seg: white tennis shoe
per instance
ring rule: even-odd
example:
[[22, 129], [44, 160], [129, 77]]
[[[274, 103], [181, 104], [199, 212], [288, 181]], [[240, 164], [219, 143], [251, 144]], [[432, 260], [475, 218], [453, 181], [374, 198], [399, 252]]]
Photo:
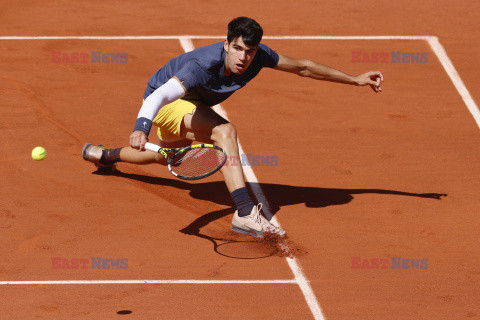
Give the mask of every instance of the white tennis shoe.
[[232, 226], [231, 230], [240, 233], [253, 236], [255, 237], [262, 238], [265, 232], [275, 234], [281, 236], [285, 236], [285, 231], [280, 228], [275, 226], [266, 219], [260, 212], [262, 207], [261, 202], [256, 206], [254, 206], [250, 214], [241, 218], [238, 214], [238, 210], [236, 210], [233, 216], [232, 221]]
[[105, 148], [103, 145], [98, 145], [96, 146], [89, 143], [86, 143], [83, 148], [82, 152], [82, 156], [84, 160], [94, 163], [97, 168], [102, 169], [110, 169], [114, 171], [116, 168], [116, 164], [108, 165], [104, 165], [100, 163], [102, 152]]

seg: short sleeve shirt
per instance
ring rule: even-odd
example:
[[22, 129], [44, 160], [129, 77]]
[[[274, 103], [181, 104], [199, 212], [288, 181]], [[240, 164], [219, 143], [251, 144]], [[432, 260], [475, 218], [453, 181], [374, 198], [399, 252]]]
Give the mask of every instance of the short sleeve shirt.
[[278, 63], [279, 57], [277, 53], [264, 44], [260, 44], [256, 54], [250, 65], [244, 73], [240, 75], [232, 74], [228, 76], [224, 76], [225, 64], [225, 52], [222, 41], [208, 46], [202, 47], [179, 56], [171, 60], [151, 77], [144, 95], [144, 99], [154, 91], [174, 76], [176, 76], [183, 84], [187, 91], [189, 96], [197, 99], [208, 106], [212, 106], [222, 102], [230, 96], [237, 90], [244, 86], [259, 73], [263, 67], [274, 68]]

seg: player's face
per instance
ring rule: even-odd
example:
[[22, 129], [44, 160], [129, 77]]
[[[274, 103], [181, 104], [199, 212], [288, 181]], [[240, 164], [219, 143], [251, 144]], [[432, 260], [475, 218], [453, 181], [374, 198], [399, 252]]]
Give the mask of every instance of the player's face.
[[232, 73], [239, 75], [244, 73], [247, 69], [253, 60], [259, 46], [252, 46], [246, 45], [243, 41], [242, 36], [234, 39], [229, 44], [226, 39], [224, 43], [224, 48], [226, 52], [225, 61], [225, 75], [229, 75]]

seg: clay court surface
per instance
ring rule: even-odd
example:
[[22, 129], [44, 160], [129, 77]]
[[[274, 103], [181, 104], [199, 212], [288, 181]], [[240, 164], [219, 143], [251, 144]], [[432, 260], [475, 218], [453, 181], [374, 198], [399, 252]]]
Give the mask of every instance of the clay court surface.
[[[440, 1], [270, 2], [246, 1], [228, 4], [222, 1], [137, 1], [133, 2], [3, 1], [0, 5], [0, 191], [0, 319], [480, 319], [479, 218], [480, 133], [478, 73], [480, 5], [472, 1]], [[102, 175], [80, 156], [84, 142], [116, 147], [127, 145], [149, 77], [170, 59], [186, 51], [186, 46], [198, 47], [222, 40], [228, 21], [241, 14], [255, 18], [265, 29], [265, 44], [287, 56], [311, 59], [354, 75], [379, 69], [385, 76], [382, 94], [375, 94], [371, 89], [316, 81], [267, 69], [221, 105], [235, 125], [245, 154], [279, 157], [277, 166], [248, 166], [251, 192], [268, 204], [268, 210], [288, 233], [291, 255], [280, 254], [273, 245], [229, 231], [234, 207], [220, 174], [193, 183], [175, 179], [164, 166], [119, 164], [119, 174]], [[427, 63], [352, 62], [352, 51], [428, 53]], [[127, 63], [52, 63], [53, 51], [71, 54], [85, 52], [128, 53]], [[129, 260], [127, 269], [91, 269], [94, 257]], [[392, 269], [392, 258], [428, 260], [427, 268]], [[365, 260], [387, 259], [389, 268], [354, 269], [353, 258]], [[88, 260], [88, 268], [55, 268], [52, 258]], [[43, 162], [32, 161], [30, 151], [41, 144], [49, 154]], [[105, 35], [131, 38], [105, 39]], [[47, 36], [66, 37], [58, 39], [36, 38]], [[89, 40], [77, 36], [99, 36]], [[149, 40], [136, 36], [158, 36]], [[410, 39], [397, 36], [418, 36]]]

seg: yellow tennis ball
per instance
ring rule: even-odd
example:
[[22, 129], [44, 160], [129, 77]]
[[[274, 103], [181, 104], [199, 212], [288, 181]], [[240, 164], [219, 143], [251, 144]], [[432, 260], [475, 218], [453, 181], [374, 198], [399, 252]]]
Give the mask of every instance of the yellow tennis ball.
[[31, 155], [34, 160], [39, 161], [43, 160], [46, 156], [47, 155], [46, 151], [43, 147], [39, 146], [35, 148], [32, 151]]

